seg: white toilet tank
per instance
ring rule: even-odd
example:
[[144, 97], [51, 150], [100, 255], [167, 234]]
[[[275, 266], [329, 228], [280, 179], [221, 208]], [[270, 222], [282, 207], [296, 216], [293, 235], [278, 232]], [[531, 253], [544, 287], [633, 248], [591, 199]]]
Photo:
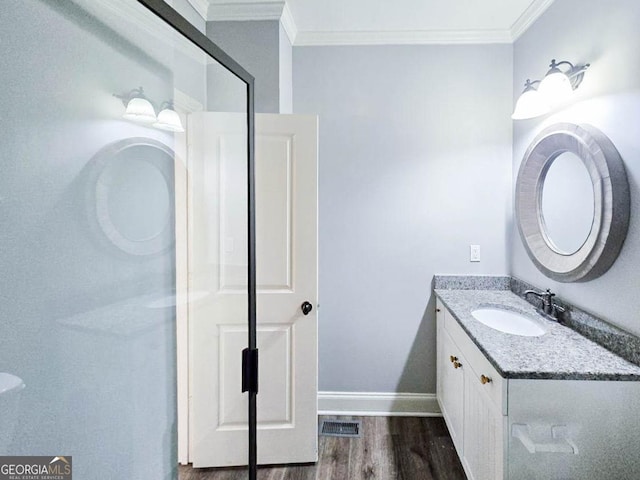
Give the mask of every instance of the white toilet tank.
[[0, 372], [0, 455], [6, 455], [9, 444], [12, 440], [17, 419], [19, 405], [21, 392], [25, 387], [24, 382], [17, 376], [6, 373]]

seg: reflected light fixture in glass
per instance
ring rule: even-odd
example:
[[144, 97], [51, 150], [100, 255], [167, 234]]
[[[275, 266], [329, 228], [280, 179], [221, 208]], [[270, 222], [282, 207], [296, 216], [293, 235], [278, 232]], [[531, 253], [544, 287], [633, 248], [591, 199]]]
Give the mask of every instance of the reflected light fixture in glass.
[[185, 132], [180, 118], [177, 112], [173, 108], [172, 102], [164, 102], [161, 107], [161, 110], [157, 117], [157, 121], [152, 125], [156, 128], [173, 132]]
[[546, 114], [551, 110], [551, 106], [545, 97], [533, 86], [541, 81], [536, 81], [532, 82], [528, 79], [527, 79], [524, 90], [518, 99], [511, 119], [527, 119]]
[[152, 103], [148, 100], [144, 94], [143, 87], [138, 87], [140, 88], [132, 90], [128, 93], [123, 95], [113, 95], [121, 99], [126, 108], [123, 118], [136, 122], [141, 123], [149, 124], [157, 121], [155, 110]]

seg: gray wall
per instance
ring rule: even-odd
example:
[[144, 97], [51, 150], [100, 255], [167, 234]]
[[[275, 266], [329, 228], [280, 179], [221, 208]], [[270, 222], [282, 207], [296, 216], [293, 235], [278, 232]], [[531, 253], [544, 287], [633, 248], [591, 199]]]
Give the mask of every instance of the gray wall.
[[293, 54], [293, 49], [290, 41], [281, 23], [279, 29], [279, 94], [280, 98], [279, 113], [288, 114], [292, 113], [293, 105], [293, 74], [292, 70]]
[[223, 66], [215, 61], [212, 61], [206, 65], [206, 83], [207, 87], [206, 98], [206, 110], [214, 112], [234, 112], [241, 113], [246, 112], [246, 101], [247, 93], [245, 83], [240, 80], [233, 74]]
[[[512, 49], [510, 45], [476, 46], [295, 47], [293, 57], [294, 113], [320, 114], [319, 203], [320, 296], [319, 337], [320, 391], [435, 392], [435, 323], [432, 278], [435, 273], [507, 274], [508, 227], [511, 216], [511, 159]], [[482, 263], [469, 263], [469, 243], [482, 245]]]
[[278, 113], [280, 108], [279, 64], [280, 42], [280, 25], [278, 21], [239, 21], [207, 22], [207, 36], [255, 77], [255, 108], [257, 113]]
[[[640, 263], [640, 173], [638, 127], [640, 120], [640, 63], [637, 58], [640, 47], [640, 3], [635, 0], [615, 0], [604, 2], [597, 0], [564, 0], [553, 4], [514, 45], [514, 92], [518, 95], [526, 78], [539, 78], [544, 75], [551, 58], [579, 63], [590, 62], [591, 66], [577, 92], [577, 98], [566, 107], [548, 116], [530, 120], [514, 122], [513, 155], [513, 175], [517, 174], [526, 147], [537, 133], [546, 126], [561, 121], [592, 124], [611, 138], [625, 162], [630, 183], [632, 203], [630, 229], [619, 258], [610, 270], [601, 277], [586, 283], [563, 284], [551, 281], [538, 271], [527, 256], [515, 226], [512, 230], [513, 253], [511, 258], [512, 274], [540, 287], [549, 287], [561, 297], [635, 334], [640, 334], [640, 297], [638, 293], [638, 267]], [[572, 188], [569, 180], [566, 188]]]

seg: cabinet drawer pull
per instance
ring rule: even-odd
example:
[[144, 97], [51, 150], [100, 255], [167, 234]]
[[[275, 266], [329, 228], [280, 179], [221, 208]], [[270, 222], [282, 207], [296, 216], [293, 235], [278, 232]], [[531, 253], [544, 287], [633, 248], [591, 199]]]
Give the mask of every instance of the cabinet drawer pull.
[[442, 311], [441, 310], [440, 308], [436, 308], [436, 312], [438, 313]]
[[485, 385], [485, 384], [493, 382], [491, 378], [484, 375], [481, 375], [480, 380], [481, 384]]
[[454, 368], [457, 369], [462, 367], [462, 364], [460, 362], [456, 361], [454, 363]]
[[457, 361], [459, 359], [455, 356], [451, 355], [450, 358], [451, 363], [453, 363]]

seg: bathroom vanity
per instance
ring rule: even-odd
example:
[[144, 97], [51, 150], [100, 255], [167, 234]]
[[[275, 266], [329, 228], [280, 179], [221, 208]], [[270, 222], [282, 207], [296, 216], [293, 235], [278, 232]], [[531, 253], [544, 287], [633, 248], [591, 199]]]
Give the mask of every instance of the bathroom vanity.
[[[443, 415], [468, 478], [473, 480], [632, 479], [640, 478], [640, 368], [572, 330], [537, 313], [534, 307], [503, 285], [492, 289], [444, 288], [436, 282], [437, 354], [437, 396]], [[490, 327], [475, 318], [473, 312], [489, 307], [527, 318], [542, 329], [533, 336], [518, 335]]]

